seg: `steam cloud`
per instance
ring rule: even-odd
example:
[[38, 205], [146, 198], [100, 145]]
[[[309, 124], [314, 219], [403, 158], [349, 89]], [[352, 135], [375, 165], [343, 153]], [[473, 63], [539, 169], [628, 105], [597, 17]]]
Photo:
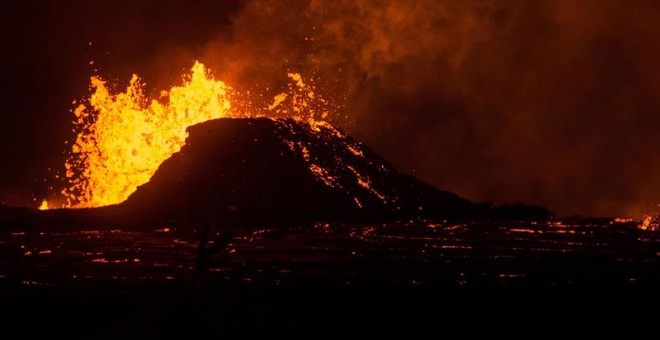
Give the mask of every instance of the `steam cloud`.
[[234, 18], [232, 27], [207, 44], [204, 59], [225, 72], [238, 85], [256, 80], [275, 83], [286, 67], [319, 75], [327, 90], [346, 100], [345, 115], [334, 120], [386, 156], [398, 167], [432, 183], [478, 201], [510, 202], [521, 201], [544, 204], [562, 214], [638, 214], [660, 199], [660, 180], [657, 129], [660, 125], [660, 24], [658, 8], [652, 0], [624, 3], [617, 1], [377, 1], [250, 1]]

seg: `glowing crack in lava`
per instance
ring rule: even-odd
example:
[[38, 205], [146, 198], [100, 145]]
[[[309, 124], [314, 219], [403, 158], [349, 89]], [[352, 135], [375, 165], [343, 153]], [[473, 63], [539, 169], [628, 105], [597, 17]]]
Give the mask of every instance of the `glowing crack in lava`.
[[66, 197], [68, 207], [95, 207], [121, 203], [141, 185], [148, 182], [160, 164], [183, 146], [187, 137], [186, 128], [208, 120], [230, 116], [229, 87], [222, 82], [214, 79], [201, 63], [195, 62], [190, 74], [185, 76], [183, 84], [161, 92], [161, 101], [148, 99], [144, 93], [144, 83], [137, 75], [133, 76], [125, 92], [113, 95], [99, 77], [91, 77], [91, 88], [93, 92], [87, 105], [81, 103], [74, 111], [76, 119], [74, 125], [78, 134], [65, 165], [69, 186], [61, 192]]

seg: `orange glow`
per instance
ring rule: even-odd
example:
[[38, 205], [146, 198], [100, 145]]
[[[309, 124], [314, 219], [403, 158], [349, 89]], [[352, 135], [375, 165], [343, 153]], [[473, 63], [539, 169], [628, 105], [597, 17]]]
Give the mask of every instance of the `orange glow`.
[[626, 218], [618, 217], [614, 219], [615, 224], [616, 223], [629, 223], [633, 221], [633, 219], [631, 218]]
[[528, 233], [532, 234], [536, 233], [536, 231], [532, 229], [527, 229], [514, 228], [510, 229], [511, 232], [524, 233]]
[[387, 201], [386, 197], [374, 189], [372, 187], [370, 178], [361, 174], [352, 167], [351, 166], [347, 166], [347, 167], [350, 171], [354, 173], [357, 179], [357, 183], [366, 190], [372, 194], [377, 197], [384, 203], [388, 202]]
[[127, 259], [121, 259], [109, 260], [105, 258], [95, 258], [93, 259], [92, 259], [88, 262], [95, 263], [115, 264], [120, 263], [126, 263], [130, 261]]
[[49, 208], [48, 202], [45, 200], [43, 200], [38, 208], [40, 210], [48, 210]]

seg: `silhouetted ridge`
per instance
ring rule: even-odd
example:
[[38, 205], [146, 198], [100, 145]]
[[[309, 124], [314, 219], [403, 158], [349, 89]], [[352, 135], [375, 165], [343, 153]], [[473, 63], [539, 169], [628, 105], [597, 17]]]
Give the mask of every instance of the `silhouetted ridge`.
[[186, 144], [181, 150], [163, 163], [149, 182], [139, 188], [123, 205], [131, 211], [169, 221], [174, 224], [197, 223], [200, 219], [241, 224], [283, 224], [314, 221], [369, 221], [403, 219], [417, 217], [440, 218], [462, 218], [475, 215], [478, 207], [452, 193], [438, 190], [410, 176], [399, 173], [387, 162], [364, 145], [357, 142], [329, 124], [258, 118], [254, 119], [221, 119], [210, 121], [191, 127]]

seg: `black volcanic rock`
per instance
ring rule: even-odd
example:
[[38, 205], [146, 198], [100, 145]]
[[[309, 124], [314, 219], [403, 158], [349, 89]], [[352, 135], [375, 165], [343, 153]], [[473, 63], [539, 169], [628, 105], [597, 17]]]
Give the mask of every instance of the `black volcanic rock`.
[[176, 225], [215, 221], [234, 224], [267, 224], [271, 225], [323, 221], [377, 221], [415, 218], [463, 218], [473, 216], [480, 210], [476, 205], [451, 193], [439, 190], [410, 176], [402, 174], [364, 145], [357, 142], [329, 124], [258, 118], [254, 119], [220, 119], [206, 122], [189, 128], [189, 136], [184, 147], [161, 165], [150, 181], [141, 187], [121, 206], [145, 224], [151, 219]]
[[26, 220], [30, 218], [32, 211], [27, 208], [13, 207], [0, 203], [0, 226], [8, 227], [12, 227], [16, 225], [18, 221]]

